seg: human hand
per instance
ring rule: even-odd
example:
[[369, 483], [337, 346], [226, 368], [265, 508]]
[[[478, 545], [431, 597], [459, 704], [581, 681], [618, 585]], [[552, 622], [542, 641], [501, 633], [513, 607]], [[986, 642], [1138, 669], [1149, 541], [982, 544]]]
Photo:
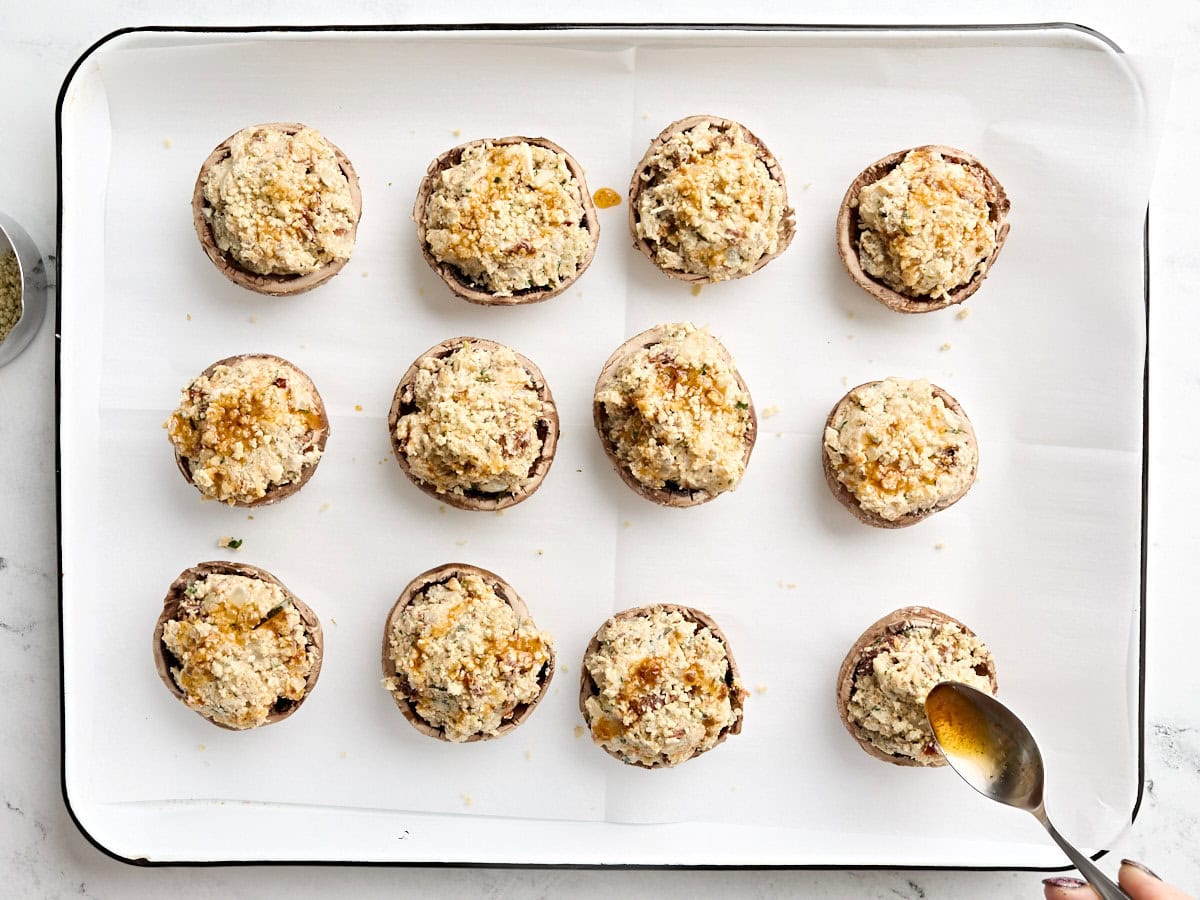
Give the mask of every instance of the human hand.
[[[1134, 900], [1192, 900], [1191, 896], [1179, 889], [1165, 883], [1148, 868], [1139, 863], [1127, 859], [1122, 861], [1118, 879], [1119, 886]], [[1052, 877], [1044, 880], [1044, 900], [1099, 900], [1099, 895], [1083, 880], [1071, 877]]]

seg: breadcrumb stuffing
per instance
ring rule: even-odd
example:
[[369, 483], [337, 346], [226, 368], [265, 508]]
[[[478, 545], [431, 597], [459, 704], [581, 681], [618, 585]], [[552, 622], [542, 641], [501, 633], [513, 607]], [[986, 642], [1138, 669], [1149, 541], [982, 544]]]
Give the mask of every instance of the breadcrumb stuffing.
[[585, 706], [593, 740], [626, 761], [649, 765], [675, 765], [712, 748], [741, 715], [740, 703], [733, 702], [745, 695], [739, 682], [730, 683], [730, 666], [725, 644], [706, 627], [684, 617], [681, 611], [652, 606], [638, 615], [609, 619], [598, 633], [599, 646], [585, 657], [584, 664], [598, 691], [586, 699]]
[[246, 270], [260, 274], [298, 275], [314, 272], [335, 261], [348, 259], [352, 252], [358, 216], [347, 177], [332, 146], [316, 129], [302, 128], [293, 135], [271, 127], [254, 126], [238, 132], [230, 142], [229, 155], [211, 167], [204, 184], [205, 210], [217, 246]]
[[529, 485], [544, 445], [537, 428], [543, 416], [543, 403], [531, 376], [511, 349], [466, 342], [445, 356], [426, 356], [420, 360], [413, 385], [413, 410], [400, 417], [394, 434], [414, 476], [440, 493], [462, 495], [471, 490], [491, 494], [516, 494]]
[[594, 399], [604, 407], [606, 434], [618, 459], [640, 483], [655, 489], [705, 490], [715, 493], [735, 489], [745, 470], [746, 437], [751, 426], [751, 396], [739, 385], [734, 367], [718, 342], [704, 329], [687, 322], [666, 326], [658, 343], [640, 349], [621, 362], [599, 388]]
[[736, 123], [725, 130], [706, 121], [668, 137], [638, 172], [642, 185], [637, 201], [636, 235], [649, 243], [655, 261], [661, 268], [700, 275], [716, 282], [751, 273], [764, 257], [777, 253], [785, 232], [786, 202], [784, 187], [772, 177], [759, 148]]
[[262, 725], [281, 700], [299, 701], [304, 695], [308, 676], [316, 657], [298, 610], [279, 585], [246, 576], [214, 573], [198, 578], [187, 586], [179, 617], [164, 624], [161, 641], [177, 663], [170, 668], [171, 676], [182, 692], [186, 704], [216, 722], [240, 730]]
[[465, 573], [430, 585], [402, 609], [390, 627], [387, 640], [388, 665], [395, 674], [383, 679], [383, 687], [408, 701], [421, 719], [442, 731], [447, 739], [460, 743], [476, 735], [495, 735], [517, 706], [534, 702], [543, 690], [539, 675], [551, 656], [550, 635], [539, 631], [531, 619], [521, 617], [480, 575]]
[[996, 230], [990, 219], [989, 189], [981, 177], [969, 168], [945, 160], [938, 151], [921, 149], [910, 151], [898, 165], [879, 180], [862, 188], [857, 199], [860, 230], [859, 258], [865, 272], [902, 294], [936, 300], [980, 274], [996, 245]]
[[248, 357], [214, 367], [211, 373], [194, 378], [181, 392], [180, 404], [165, 424], [169, 439], [189, 469], [193, 483], [205, 497], [233, 504], [261, 499], [270, 488], [299, 481], [305, 469], [317, 464], [322, 454], [317, 439], [324, 427], [319, 411], [320, 398], [311, 382], [300, 372], [282, 361], [264, 357]]
[[929, 381], [890, 378], [854, 389], [838, 404], [824, 433], [824, 448], [836, 477], [854, 496], [861, 507], [891, 522], [915, 511], [935, 508], [939, 502], [958, 495], [972, 478], [978, 453], [968, 426], [934, 391]]
[[856, 670], [848, 710], [848, 718], [874, 746], [887, 753], [905, 756], [927, 765], [940, 758], [924, 708], [925, 699], [934, 686], [943, 681], [960, 682], [989, 694], [993, 693], [988, 667], [992, 659], [991, 651], [977, 636], [969, 635], [954, 623], [941, 623], [931, 626], [912, 626], [897, 634], [888, 634], [866, 651]]
[[570, 170], [565, 154], [531, 143], [495, 145], [488, 142], [464, 150], [458, 163], [440, 172], [425, 207], [425, 239], [435, 260], [449, 265], [481, 289], [502, 298], [523, 290], [553, 288], [575, 277], [593, 245], [592, 236], [584, 224], [585, 210], [582, 187]]

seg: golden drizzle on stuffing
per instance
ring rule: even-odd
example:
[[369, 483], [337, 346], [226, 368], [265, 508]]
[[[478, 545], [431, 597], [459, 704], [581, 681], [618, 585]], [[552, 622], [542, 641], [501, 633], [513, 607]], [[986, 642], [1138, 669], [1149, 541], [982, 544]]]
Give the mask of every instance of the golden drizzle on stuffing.
[[977, 450], [968, 426], [935, 394], [929, 381], [891, 378], [854, 389], [839, 403], [824, 433], [824, 450], [839, 481], [852, 493], [861, 507], [889, 521], [932, 508], [957, 495], [970, 483], [977, 459]]
[[310, 381], [294, 368], [275, 358], [251, 356], [215, 367], [211, 373], [194, 379], [182, 392], [179, 406], [165, 424], [170, 440], [190, 469], [192, 481], [205, 497], [229, 503], [252, 502], [265, 496], [270, 488], [299, 480], [305, 467], [315, 465], [323, 453], [317, 445], [317, 434], [323, 426], [319, 397]]
[[420, 361], [414, 383], [414, 410], [399, 418], [395, 434], [414, 476], [443, 493], [517, 493], [532, 481], [532, 471], [544, 446], [537, 427], [543, 416], [543, 404], [529, 374], [509, 347], [492, 348], [466, 341], [445, 356], [426, 356]]
[[562, 154], [544, 147], [527, 143], [495, 145], [487, 142], [465, 149], [459, 162], [436, 174], [436, 184], [425, 208], [425, 239], [436, 261], [450, 265], [482, 289], [502, 298], [523, 290], [554, 287], [575, 276], [590, 250], [593, 241], [585, 225], [581, 188]]
[[308, 632], [297, 609], [279, 585], [246, 576], [214, 573], [198, 578], [187, 586], [179, 617], [164, 624], [161, 640], [178, 663], [169, 669], [188, 706], [216, 722], [238, 730], [261, 726], [282, 700], [301, 701], [315, 658]]
[[431, 584], [402, 609], [388, 633], [388, 654], [396, 675], [382, 679], [385, 689], [409, 699], [419, 717], [442, 732], [448, 740], [460, 742], [477, 735], [494, 735], [520, 704], [533, 703], [543, 689], [539, 677], [550, 658], [550, 635], [539, 631], [531, 619], [521, 619], [481, 576], [465, 572], [440, 583]]
[[996, 229], [991, 220], [990, 193], [983, 179], [968, 167], [945, 160], [939, 152], [921, 149], [909, 152], [902, 161], [883, 178], [862, 188], [857, 198], [859, 225], [859, 258], [864, 271], [896, 291], [909, 296], [937, 299], [971, 280], [982, 268], [996, 247]]
[[747, 435], [751, 422], [750, 395], [740, 387], [734, 369], [709, 331], [686, 322], [665, 326], [660, 340], [623, 360], [596, 394], [595, 401], [603, 405], [607, 419], [606, 428], [616, 456], [640, 483], [655, 489], [703, 490], [715, 493], [734, 489], [744, 473]]

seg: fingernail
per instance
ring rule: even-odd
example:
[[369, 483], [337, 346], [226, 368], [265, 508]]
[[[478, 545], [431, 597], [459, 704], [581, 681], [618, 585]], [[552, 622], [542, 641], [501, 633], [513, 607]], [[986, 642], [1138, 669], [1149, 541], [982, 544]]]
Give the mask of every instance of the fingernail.
[[1047, 886], [1071, 889], [1081, 888], [1086, 886], [1086, 882], [1081, 879], [1070, 877], [1061, 876], [1044, 879], [1043, 884]]
[[1145, 865], [1133, 860], [1127, 859], [1122, 859], [1120, 864], [1132, 866], [1137, 869], [1156, 880], [1162, 881], [1161, 876], [1159, 876]]

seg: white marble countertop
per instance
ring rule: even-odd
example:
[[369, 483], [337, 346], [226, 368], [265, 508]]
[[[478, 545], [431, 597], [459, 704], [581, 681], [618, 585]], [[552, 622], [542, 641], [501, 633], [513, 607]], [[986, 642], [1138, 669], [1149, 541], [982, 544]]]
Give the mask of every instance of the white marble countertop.
[[[55, 553], [53, 329], [48, 323], [22, 357], [0, 371], [0, 681], [5, 687], [0, 706], [0, 896], [192, 897], [212, 895], [318, 897], [338, 891], [362, 897], [396, 893], [505, 896], [694, 895], [944, 898], [1041, 897], [1040, 875], [1008, 872], [711, 872], [349, 868], [345, 867], [135, 868], [111, 860], [90, 845], [71, 822], [62, 800], [59, 775], [59, 699]], [[1200, 887], [1200, 716], [1193, 656], [1200, 611], [1193, 595], [1200, 542], [1189, 507], [1200, 500], [1189, 466], [1200, 459], [1193, 411], [1200, 408], [1200, 359], [1192, 346], [1200, 328], [1200, 305], [1193, 302], [1200, 262], [1194, 239], [1195, 188], [1177, 188], [1200, 142], [1200, 3], [1038, 2], [1031, 0], [985, 3], [827, 0], [819, 8], [760, 2], [753, 13], [710, 2], [655, 6], [654, 20], [932, 23], [1069, 21], [1091, 26], [1112, 38], [1128, 52], [1174, 60], [1171, 100], [1151, 203], [1151, 482], [1146, 703], [1146, 788], [1139, 816], [1101, 864], [1111, 873], [1122, 855], [1138, 859], [1195, 893]], [[0, 208], [23, 224], [47, 254], [55, 245], [54, 103], [67, 69], [92, 42], [118, 27], [147, 24], [276, 24], [459, 21], [638, 20], [647, 8], [634, 2], [614, 2], [590, 12], [543, 0], [504, 8], [475, 1], [450, 8], [406, 2], [333, 3], [299, 0], [238, 4], [120, 0], [102, 4], [53, 0], [19, 5], [9, 0], [0, 32]]]

